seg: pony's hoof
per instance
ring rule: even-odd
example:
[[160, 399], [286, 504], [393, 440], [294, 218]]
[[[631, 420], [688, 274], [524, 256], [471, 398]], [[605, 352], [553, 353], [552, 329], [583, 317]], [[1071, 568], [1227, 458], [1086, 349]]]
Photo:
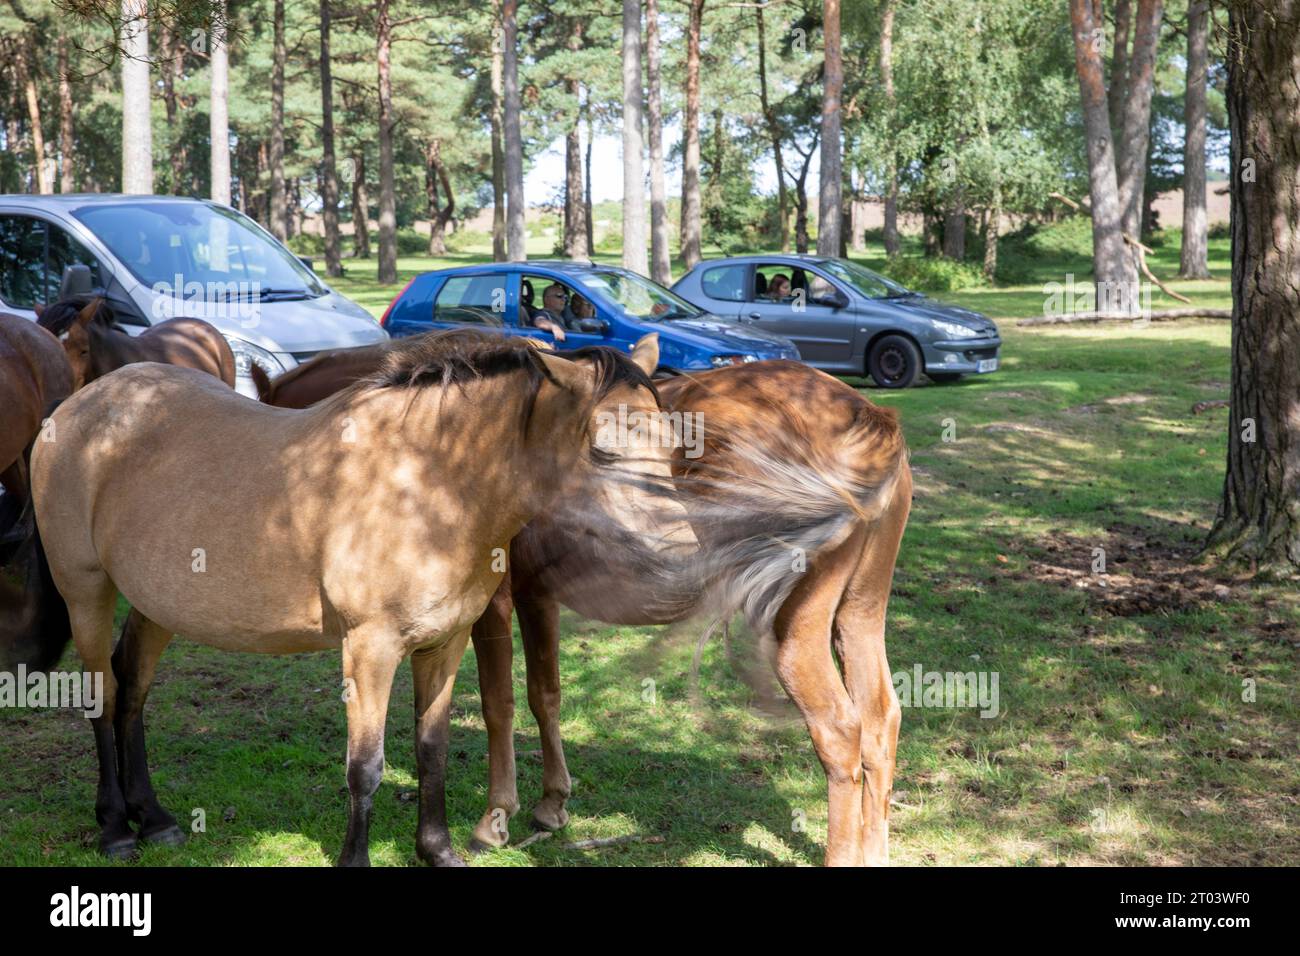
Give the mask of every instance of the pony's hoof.
[[555, 811], [540, 806], [534, 810], [531, 822], [533, 831], [555, 832], [566, 826], [569, 821], [569, 816], [566, 810], [562, 808]]
[[127, 837], [116, 838], [110, 841], [101, 839], [99, 851], [111, 859], [122, 860], [134, 859], [137, 855], [138, 849], [138, 838], [132, 835]]
[[149, 832], [141, 832], [140, 837], [141, 841], [162, 846], [180, 846], [186, 842], [188, 836], [175, 824], [171, 824]]
[[477, 856], [502, 847], [508, 844], [493, 844], [483, 841], [474, 836], [469, 843], [468, 850], [471, 855]]

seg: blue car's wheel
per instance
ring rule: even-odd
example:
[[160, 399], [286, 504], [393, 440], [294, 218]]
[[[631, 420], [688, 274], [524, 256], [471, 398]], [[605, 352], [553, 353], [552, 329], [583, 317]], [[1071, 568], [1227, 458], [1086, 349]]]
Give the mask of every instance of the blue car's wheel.
[[913, 341], [903, 335], [886, 335], [876, 342], [869, 353], [867, 361], [867, 371], [878, 386], [885, 388], [906, 388], [912, 385], [921, 371], [922, 359], [918, 348]]

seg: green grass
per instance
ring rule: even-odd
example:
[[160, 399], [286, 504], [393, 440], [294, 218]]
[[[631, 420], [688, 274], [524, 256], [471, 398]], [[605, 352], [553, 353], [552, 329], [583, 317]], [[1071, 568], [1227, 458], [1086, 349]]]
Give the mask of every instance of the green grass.
[[[893, 860], [905, 864], [1300, 864], [1300, 768], [1294, 756], [1300, 721], [1294, 686], [1300, 612], [1294, 588], [1217, 578], [1192, 560], [1213, 516], [1223, 472], [1226, 412], [1192, 413], [1194, 402], [1227, 397], [1229, 330], [1224, 322], [1020, 329], [1005, 321], [1005, 365], [998, 373], [949, 386], [867, 394], [901, 411], [916, 476], [916, 497], [890, 604], [888, 640], [892, 670], [997, 671], [1001, 715], [983, 720], [972, 710], [913, 708], [904, 710], [892, 828]], [[475, 865], [788, 865], [820, 862], [826, 818], [824, 779], [805, 730], [787, 705], [763, 713], [740, 673], [747, 647], [713, 642], [704, 653], [698, 697], [691, 693], [689, 630], [606, 627], [565, 615], [563, 732], [575, 785], [568, 830], [556, 839], [478, 857]], [[142, 863], [164, 865], [324, 865], [338, 854], [345, 824], [344, 723], [337, 654], [271, 659], [224, 654], [177, 641], [164, 657], [147, 712], [154, 779], [162, 801], [184, 821], [201, 807], [208, 827], [183, 848], [147, 848]], [[88, 726], [68, 712], [0, 710], [0, 864], [97, 864], [93, 811], [95, 765]], [[375, 864], [412, 865], [416, 814], [409, 669], [403, 668], [391, 702], [386, 777], [376, 799], [371, 851]], [[486, 801], [486, 746], [471, 652], [457, 680], [448, 797], [454, 839], [463, 850]], [[521, 812], [511, 827], [516, 843], [527, 835], [528, 810], [540, 794], [539, 742], [523, 697], [521, 653], [516, 655]], [[1001, 317], [1033, 314], [1043, 307], [1041, 285], [957, 293], [949, 297]], [[1227, 302], [1226, 243], [1215, 242], [1210, 267], [1225, 280], [1177, 284], [1205, 303]], [[562, 849], [570, 839], [660, 833], [666, 842], [583, 852]], [[388, 295], [356, 277], [338, 285], [374, 309]], [[1176, 271], [1177, 242], [1152, 261], [1158, 275]], [[1093, 548], [1105, 548], [1108, 578], [1092, 574]], [[1044, 263], [1044, 276], [1063, 276], [1071, 262]], [[1256, 701], [1242, 702], [1244, 679], [1256, 681]], [[404, 274], [432, 266], [427, 260], [402, 260]], [[642, 699], [645, 679], [655, 680], [655, 703]]]

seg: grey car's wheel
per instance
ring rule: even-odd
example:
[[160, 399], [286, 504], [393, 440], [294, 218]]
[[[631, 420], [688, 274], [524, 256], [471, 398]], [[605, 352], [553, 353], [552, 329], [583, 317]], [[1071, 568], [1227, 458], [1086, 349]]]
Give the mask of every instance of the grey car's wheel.
[[906, 388], [912, 385], [922, 370], [922, 358], [918, 348], [911, 340], [901, 335], [887, 335], [878, 340], [872, 348], [867, 360], [867, 371], [878, 386], [885, 388]]
[[935, 373], [927, 372], [926, 374], [934, 383], [941, 384], [955, 382], [959, 380], [963, 377], [962, 373]]

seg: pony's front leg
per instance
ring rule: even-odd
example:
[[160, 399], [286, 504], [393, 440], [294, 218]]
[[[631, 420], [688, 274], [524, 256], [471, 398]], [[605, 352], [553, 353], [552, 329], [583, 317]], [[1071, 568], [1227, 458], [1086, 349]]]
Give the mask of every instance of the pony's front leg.
[[513, 606], [508, 575], [472, 630], [480, 690], [481, 707], [488, 737], [489, 759], [489, 789], [487, 810], [475, 828], [470, 847], [473, 853], [505, 845], [509, 839], [509, 821], [519, 808], [517, 790], [513, 726], [514, 716], [514, 697], [512, 671], [513, 643], [511, 623]]
[[445, 787], [446, 767], [450, 730], [450, 711], [455, 675], [469, 638], [469, 631], [463, 631], [444, 644], [416, 650], [411, 656], [416, 706], [416, 747], [420, 796], [416, 846], [418, 857], [432, 866], [465, 866], [464, 861], [454, 852], [446, 818]]
[[535, 828], [550, 831], [558, 830], [567, 824], [569, 818], [565, 805], [571, 793], [571, 781], [566, 764], [560, 727], [561, 692], [558, 657], [559, 647], [559, 604], [552, 596], [530, 596], [526, 598], [519, 597], [517, 606], [522, 640], [526, 654], [528, 697], [531, 710], [538, 724], [543, 756], [543, 798], [534, 809], [532, 822]]
[[373, 796], [382, 779], [384, 760], [384, 731], [388, 703], [395, 671], [403, 656], [395, 635], [355, 628], [343, 640], [344, 699], [346, 703], [348, 726], [347, 779], [350, 797], [350, 805], [347, 831], [339, 866], [369, 866], [368, 835]]

